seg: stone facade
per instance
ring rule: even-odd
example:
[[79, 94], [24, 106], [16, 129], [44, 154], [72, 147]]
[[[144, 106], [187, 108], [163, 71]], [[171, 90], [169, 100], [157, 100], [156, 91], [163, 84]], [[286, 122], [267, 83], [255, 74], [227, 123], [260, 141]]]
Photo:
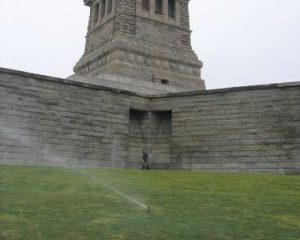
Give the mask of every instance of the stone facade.
[[[91, 8], [86, 44], [85, 53], [74, 68], [75, 75], [69, 78], [85, 82], [87, 78], [94, 79], [92, 81], [101, 85], [101, 81], [99, 77], [108, 76], [107, 81], [113, 80], [121, 76], [138, 81], [140, 85], [151, 83], [153, 85], [152, 92], [159, 93], [156, 89], [161, 89], [166, 92], [179, 92], [198, 89], [205, 89], [205, 85], [203, 80], [201, 80], [201, 69], [203, 65], [191, 48], [188, 4], [189, 0], [163, 0], [159, 1], [151, 0], [147, 1], [149, 5], [146, 9], [141, 0], [91, 0], [84, 3]], [[157, 2], [161, 2], [161, 12], [157, 12]], [[119, 88], [123, 88], [123, 84], [119, 82]], [[129, 85], [137, 86], [134, 82]], [[166, 91], [165, 85], [170, 86]], [[144, 89], [150, 89], [148, 85]]]
[[248, 172], [282, 174], [300, 173], [300, 83], [245, 87], [239, 88], [154, 95], [144, 95], [101, 86], [21, 72], [0, 68], [0, 164], [63, 165], [134, 168], [141, 168], [141, 155], [143, 149], [149, 152], [149, 157], [153, 168], [168, 169], [180, 169], [198, 171]]
[[207, 91], [202, 93], [197, 92], [185, 94], [173, 94], [168, 96], [151, 98], [151, 111], [172, 109], [172, 143], [171, 162], [181, 169], [208, 171], [250, 172], [289, 173], [300, 173], [300, 84], [295, 84], [280, 84]]
[[141, 168], [143, 150], [148, 152], [152, 169], [179, 169], [199, 171], [253, 172], [257, 173], [290, 174], [300, 173], [300, 83], [292, 83], [205, 91], [205, 87], [200, 72], [202, 65], [191, 48], [188, 4], [190, 0], [84, 0], [85, 4], [91, 8], [84, 54], [74, 68], [75, 74], [68, 79], [61, 79], [0, 68], [0, 164], [14, 164], [79, 166], [100, 167]]

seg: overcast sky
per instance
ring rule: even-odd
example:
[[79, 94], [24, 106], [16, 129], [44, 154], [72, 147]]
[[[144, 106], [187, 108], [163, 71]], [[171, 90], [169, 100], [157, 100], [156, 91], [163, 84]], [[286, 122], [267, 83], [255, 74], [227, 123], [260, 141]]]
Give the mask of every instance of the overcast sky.
[[[190, 5], [191, 27], [193, 31], [192, 36], [192, 45], [199, 58], [204, 62], [203, 75], [208, 89], [247, 85], [266, 84], [270, 83], [300, 81], [300, 0], [191, 0]], [[72, 74], [72, 68], [83, 52], [89, 11], [83, 4], [83, 0], [53, 0], [49, 1], [33, 0], [0, 0], [0, 67], [4, 67], [64, 78]]]

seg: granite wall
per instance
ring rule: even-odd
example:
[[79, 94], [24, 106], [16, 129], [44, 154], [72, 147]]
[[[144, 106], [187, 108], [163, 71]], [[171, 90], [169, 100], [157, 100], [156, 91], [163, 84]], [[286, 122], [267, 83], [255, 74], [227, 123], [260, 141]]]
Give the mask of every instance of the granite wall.
[[162, 97], [151, 98], [151, 104], [152, 110], [171, 109], [173, 114], [172, 123], [173, 130], [172, 135], [172, 151], [171, 160], [172, 168], [207, 171], [255, 172], [284, 173], [300, 173], [300, 83], [284, 84], [248, 87], [169, 95]]
[[0, 164], [74, 165], [108, 167], [140, 168], [142, 149], [148, 150], [153, 168], [182, 169], [200, 171], [217, 171], [269, 173], [300, 173], [300, 83], [248, 87], [151, 96], [142, 95], [110, 88], [0, 68]]
[[4, 164], [77, 165], [108, 167], [126, 167], [128, 156], [128, 142], [129, 108], [147, 108], [148, 100], [131, 93], [108, 89], [71, 81], [9, 70], [0, 68], [0, 163]]
[[[110, 82], [114, 84], [116, 79], [125, 78], [132, 79], [129, 81], [121, 82], [118, 88], [135, 92], [140, 89], [142, 94], [149, 84], [153, 85], [152, 91], [158, 94], [168, 89], [172, 92], [175, 92], [168, 87], [183, 89], [184, 91], [198, 89], [205, 89], [205, 82], [201, 78], [201, 69], [203, 64], [192, 49], [190, 41], [191, 33], [189, 23], [189, 10], [188, 8], [189, 0], [185, 0], [175, 1], [174, 17], [169, 17], [168, 6], [168, 0], [162, 0], [162, 12], [156, 12], [156, 1], [150, 1], [149, 7], [149, 11], [142, 8], [142, 0], [114, 0], [112, 6], [112, 10], [108, 12], [108, 5], [104, 8], [101, 0], [85, 0], [85, 4], [90, 7], [90, 15], [88, 27], [88, 32], [86, 36], [86, 45], [85, 52], [74, 67], [74, 73], [73, 77], [82, 82], [89, 83], [88, 78], [98, 79], [106, 76], [110, 77], [98, 81], [101, 86], [101, 81]], [[106, 9], [105, 14], [101, 15], [102, 9]], [[136, 88], [137, 81], [141, 87]]]

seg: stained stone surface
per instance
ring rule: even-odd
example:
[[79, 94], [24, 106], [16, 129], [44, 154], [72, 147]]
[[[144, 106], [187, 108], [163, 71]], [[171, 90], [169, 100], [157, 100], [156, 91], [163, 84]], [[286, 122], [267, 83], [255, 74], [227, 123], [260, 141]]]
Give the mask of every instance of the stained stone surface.
[[133, 168], [140, 168], [142, 161], [142, 150], [147, 149], [153, 168], [168, 169], [181, 169], [199, 171], [246, 172], [281, 174], [300, 173], [300, 83], [290, 83], [182, 93], [166, 93], [155, 95], [140, 94], [101, 86], [0, 68], [0, 164], [63, 165]]
[[[150, 0], [149, 6], [142, 7], [141, 0], [85, 0], [84, 2], [91, 10], [84, 54], [74, 68], [75, 74], [67, 79], [63, 79], [0, 68], [0, 164], [84, 166], [96, 167], [141, 168], [143, 150], [148, 151], [152, 169], [181, 169], [195, 171], [249, 172], [280, 174], [300, 174], [300, 82], [213, 90], [205, 90], [205, 84], [201, 77], [201, 62], [191, 48], [188, 6], [189, 0], [162, 0], [162, 8], [157, 8], [154, 0]], [[174, 7], [167, 6], [169, 2], [174, 2]]]
[[[117, 0], [105, 1], [104, 15], [102, 15], [103, 1], [95, 0], [85, 1], [85, 3], [90, 9], [90, 17], [86, 42], [85, 52], [74, 68], [75, 75], [70, 78], [79, 81], [85, 82], [88, 78], [103, 79], [106, 83], [112, 82], [112, 86], [115, 87], [115, 79], [120, 79], [120, 76], [126, 78], [133, 80], [130, 84], [121, 81], [116, 87], [121, 89], [135, 91], [142, 93], [148, 88], [154, 93], [169, 92], [181, 92], [191, 90], [197, 90], [205, 89], [205, 84], [201, 77], [201, 69], [203, 64], [192, 50], [190, 38], [191, 34], [189, 22], [188, 0], [175, 0], [174, 18], [169, 17], [168, 6], [168, 0], [163, 0], [163, 10], [162, 14], [155, 13], [155, 0], [150, 0], [149, 11], [142, 10], [141, 0]], [[94, 83], [101, 85], [103, 81], [94, 81]], [[110, 12], [108, 5], [109, 1], [112, 5]], [[136, 81], [141, 88], [136, 89]], [[149, 88], [149, 83], [155, 87]], [[102, 77], [110, 76], [108, 79]]]

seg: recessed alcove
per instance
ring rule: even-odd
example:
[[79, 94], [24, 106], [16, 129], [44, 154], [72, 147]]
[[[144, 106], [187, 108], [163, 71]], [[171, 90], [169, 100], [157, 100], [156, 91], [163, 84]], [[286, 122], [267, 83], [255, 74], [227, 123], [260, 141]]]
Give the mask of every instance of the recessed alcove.
[[150, 11], [150, 0], [142, 0], [142, 10], [146, 11]]
[[171, 146], [172, 138], [172, 111], [155, 111], [151, 112], [145, 111], [140, 110], [130, 109], [129, 118], [129, 127], [128, 160], [128, 167], [137, 167], [141, 166], [142, 160], [142, 154], [144, 150], [149, 154], [149, 158], [152, 168], [168, 168], [170, 163]]
[[161, 84], [165, 85], [169, 85], [169, 80], [163, 79], [161, 79]]
[[163, 14], [163, 1], [161, 0], [155, 0], [155, 13], [161, 15]]

